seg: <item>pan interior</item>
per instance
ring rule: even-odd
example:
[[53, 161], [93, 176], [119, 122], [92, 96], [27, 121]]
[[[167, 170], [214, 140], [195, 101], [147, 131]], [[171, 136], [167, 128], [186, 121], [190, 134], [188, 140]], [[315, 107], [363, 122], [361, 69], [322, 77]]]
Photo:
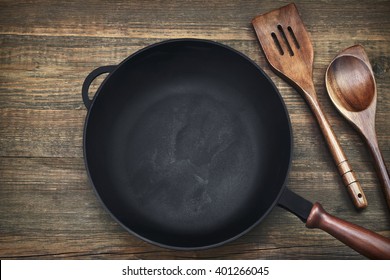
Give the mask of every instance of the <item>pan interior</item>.
[[99, 91], [89, 113], [85, 135], [85, 147], [87, 164], [94, 187], [105, 206], [124, 227], [144, 239], [163, 246], [179, 248], [196, 248], [212, 246], [226, 241], [238, 236], [256, 224], [273, 206], [284, 183], [288, 170], [291, 140], [289, 121], [283, 104], [273, 85], [259, 69], [246, 58], [234, 51], [221, 45], [199, 41], [177, 41], [150, 47], [129, 58], [112, 74]]

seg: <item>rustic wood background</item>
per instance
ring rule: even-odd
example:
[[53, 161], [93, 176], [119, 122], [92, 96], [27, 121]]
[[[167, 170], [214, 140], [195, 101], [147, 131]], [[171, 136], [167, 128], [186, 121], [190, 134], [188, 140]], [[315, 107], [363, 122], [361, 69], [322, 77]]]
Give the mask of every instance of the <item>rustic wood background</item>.
[[[341, 0], [319, 1], [295, 1], [311, 37], [315, 52], [314, 78], [320, 101], [367, 195], [369, 207], [361, 213], [355, 210], [343, 186], [315, 120], [300, 95], [272, 72], [267, 65], [251, 25], [252, 17], [289, 3], [285, 1], [243, 1], [227, 0], [205, 1], [97, 1], [47, 1], [0, 0], [0, 259], [52, 259], [57, 258], [74, 259], [187, 259], [191, 258], [236, 259], [359, 259], [363, 257], [322, 231], [307, 229], [299, 219], [277, 206], [261, 225], [237, 240], [221, 247], [203, 251], [173, 251], [147, 244], [123, 230], [104, 210], [89, 184], [83, 161], [82, 144], [83, 128], [86, 111], [81, 98], [81, 86], [85, 77], [97, 66], [116, 64], [141, 48], [166, 39], [185, 37], [209, 39], [228, 45], [246, 54], [267, 72], [280, 90], [291, 116], [294, 134], [294, 149], [293, 164], [288, 184], [290, 188], [311, 201], [319, 201], [331, 213], [390, 237], [390, 216], [383, 197], [370, 155], [362, 140], [338, 113], [331, 103], [325, 91], [324, 76], [327, 65], [338, 52], [345, 48], [358, 43], [365, 47], [375, 72], [378, 91], [378, 100], [376, 124], [379, 143], [388, 166], [390, 161], [390, 1], [345, 1]], [[94, 90], [103, 79], [99, 78], [94, 84]]]

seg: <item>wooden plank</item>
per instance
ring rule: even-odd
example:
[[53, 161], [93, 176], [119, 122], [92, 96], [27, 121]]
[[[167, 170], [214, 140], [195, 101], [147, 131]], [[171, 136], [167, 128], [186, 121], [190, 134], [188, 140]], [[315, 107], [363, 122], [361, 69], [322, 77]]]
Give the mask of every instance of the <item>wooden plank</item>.
[[85, 114], [85, 110], [36, 110], [14, 109], [0, 109], [0, 144], [1, 142], [0, 156], [33, 157], [82, 157], [82, 145], [83, 125]]
[[[282, 4], [276, 4], [271, 1], [247, 1], [243, 3], [239, 1], [199, 1], [171, 1], [162, 3], [146, 1], [121, 1], [117, 3], [102, 3], [98, 1], [81, 2], [77, 1], [53, 3], [49, 1], [41, 1], [37, 3], [30, 3], [14, 1], [2, 1], [0, 8], [0, 34], [35, 34], [39, 36], [46, 36], [54, 34], [62, 36], [83, 36], [145, 38], [197, 37], [219, 39], [253, 39], [250, 21], [256, 15], [276, 8]], [[342, 1], [328, 1], [325, 6], [307, 0], [296, 2], [306, 24], [316, 23], [314, 30], [319, 34], [329, 31], [336, 36], [343, 34], [352, 34], [357, 38], [374, 40], [384, 35], [383, 24], [389, 24], [388, 14], [389, 6], [388, 1], [367, 1], [351, 2], [346, 0]], [[331, 22], [334, 27], [328, 27]]]
[[[14, 36], [4, 36], [0, 38], [2, 46], [0, 50], [0, 108], [20, 107], [27, 108], [67, 109], [79, 109], [83, 107], [81, 99], [81, 86], [88, 73], [98, 66], [117, 64], [136, 51], [160, 40], [133, 40], [127, 39], [85, 38], [77, 37], [70, 40], [65, 37]], [[253, 60], [271, 76], [283, 94], [287, 104], [295, 105], [300, 96], [293, 91], [288, 91], [289, 86], [283, 83], [270, 71], [258, 44], [254, 37], [254, 41], [219, 41], [242, 52]], [[381, 104], [388, 101], [382, 93], [390, 86], [390, 82], [386, 76], [390, 63], [389, 59], [382, 55], [376, 56], [376, 49], [389, 50], [388, 41], [368, 42], [365, 46], [369, 55], [374, 68], [378, 87], [378, 114], [387, 114], [381, 110]], [[335, 47], [330, 44], [323, 46], [324, 51], [320, 50], [316, 51], [316, 57], [314, 73], [314, 80], [317, 86], [319, 98], [325, 109], [331, 106], [323, 85], [325, 72], [327, 65], [336, 53], [341, 50], [341, 46]], [[101, 78], [93, 85], [91, 92], [97, 89]], [[296, 106], [302, 106], [299, 101]]]

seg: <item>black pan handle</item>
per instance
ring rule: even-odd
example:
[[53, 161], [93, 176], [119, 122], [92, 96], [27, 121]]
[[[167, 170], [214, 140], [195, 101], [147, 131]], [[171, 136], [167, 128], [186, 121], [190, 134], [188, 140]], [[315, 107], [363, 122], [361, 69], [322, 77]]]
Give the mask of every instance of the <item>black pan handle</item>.
[[86, 77], [82, 87], [82, 95], [83, 101], [87, 109], [89, 109], [91, 105], [92, 101], [89, 97], [89, 93], [88, 95], [90, 85], [91, 85], [94, 79], [103, 74], [110, 73], [111, 73], [118, 67], [115, 65], [111, 65], [107, 66], [102, 66], [95, 69]]

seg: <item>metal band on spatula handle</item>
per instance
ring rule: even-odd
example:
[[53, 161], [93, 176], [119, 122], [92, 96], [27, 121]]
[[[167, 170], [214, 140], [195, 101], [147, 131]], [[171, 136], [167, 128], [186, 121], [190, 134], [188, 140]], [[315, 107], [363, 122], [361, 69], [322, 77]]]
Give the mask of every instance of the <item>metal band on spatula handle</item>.
[[308, 104], [317, 120], [334, 159], [336, 165], [351, 198], [356, 208], [361, 209], [367, 207], [367, 201], [362, 189], [328, 121], [319, 104], [315, 89], [313, 82], [313, 62], [314, 54], [312, 45], [307, 32], [297, 10], [296, 6], [293, 3], [254, 18], [252, 22], [262, 48], [267, 60], [274, 71], [299, 91]]

